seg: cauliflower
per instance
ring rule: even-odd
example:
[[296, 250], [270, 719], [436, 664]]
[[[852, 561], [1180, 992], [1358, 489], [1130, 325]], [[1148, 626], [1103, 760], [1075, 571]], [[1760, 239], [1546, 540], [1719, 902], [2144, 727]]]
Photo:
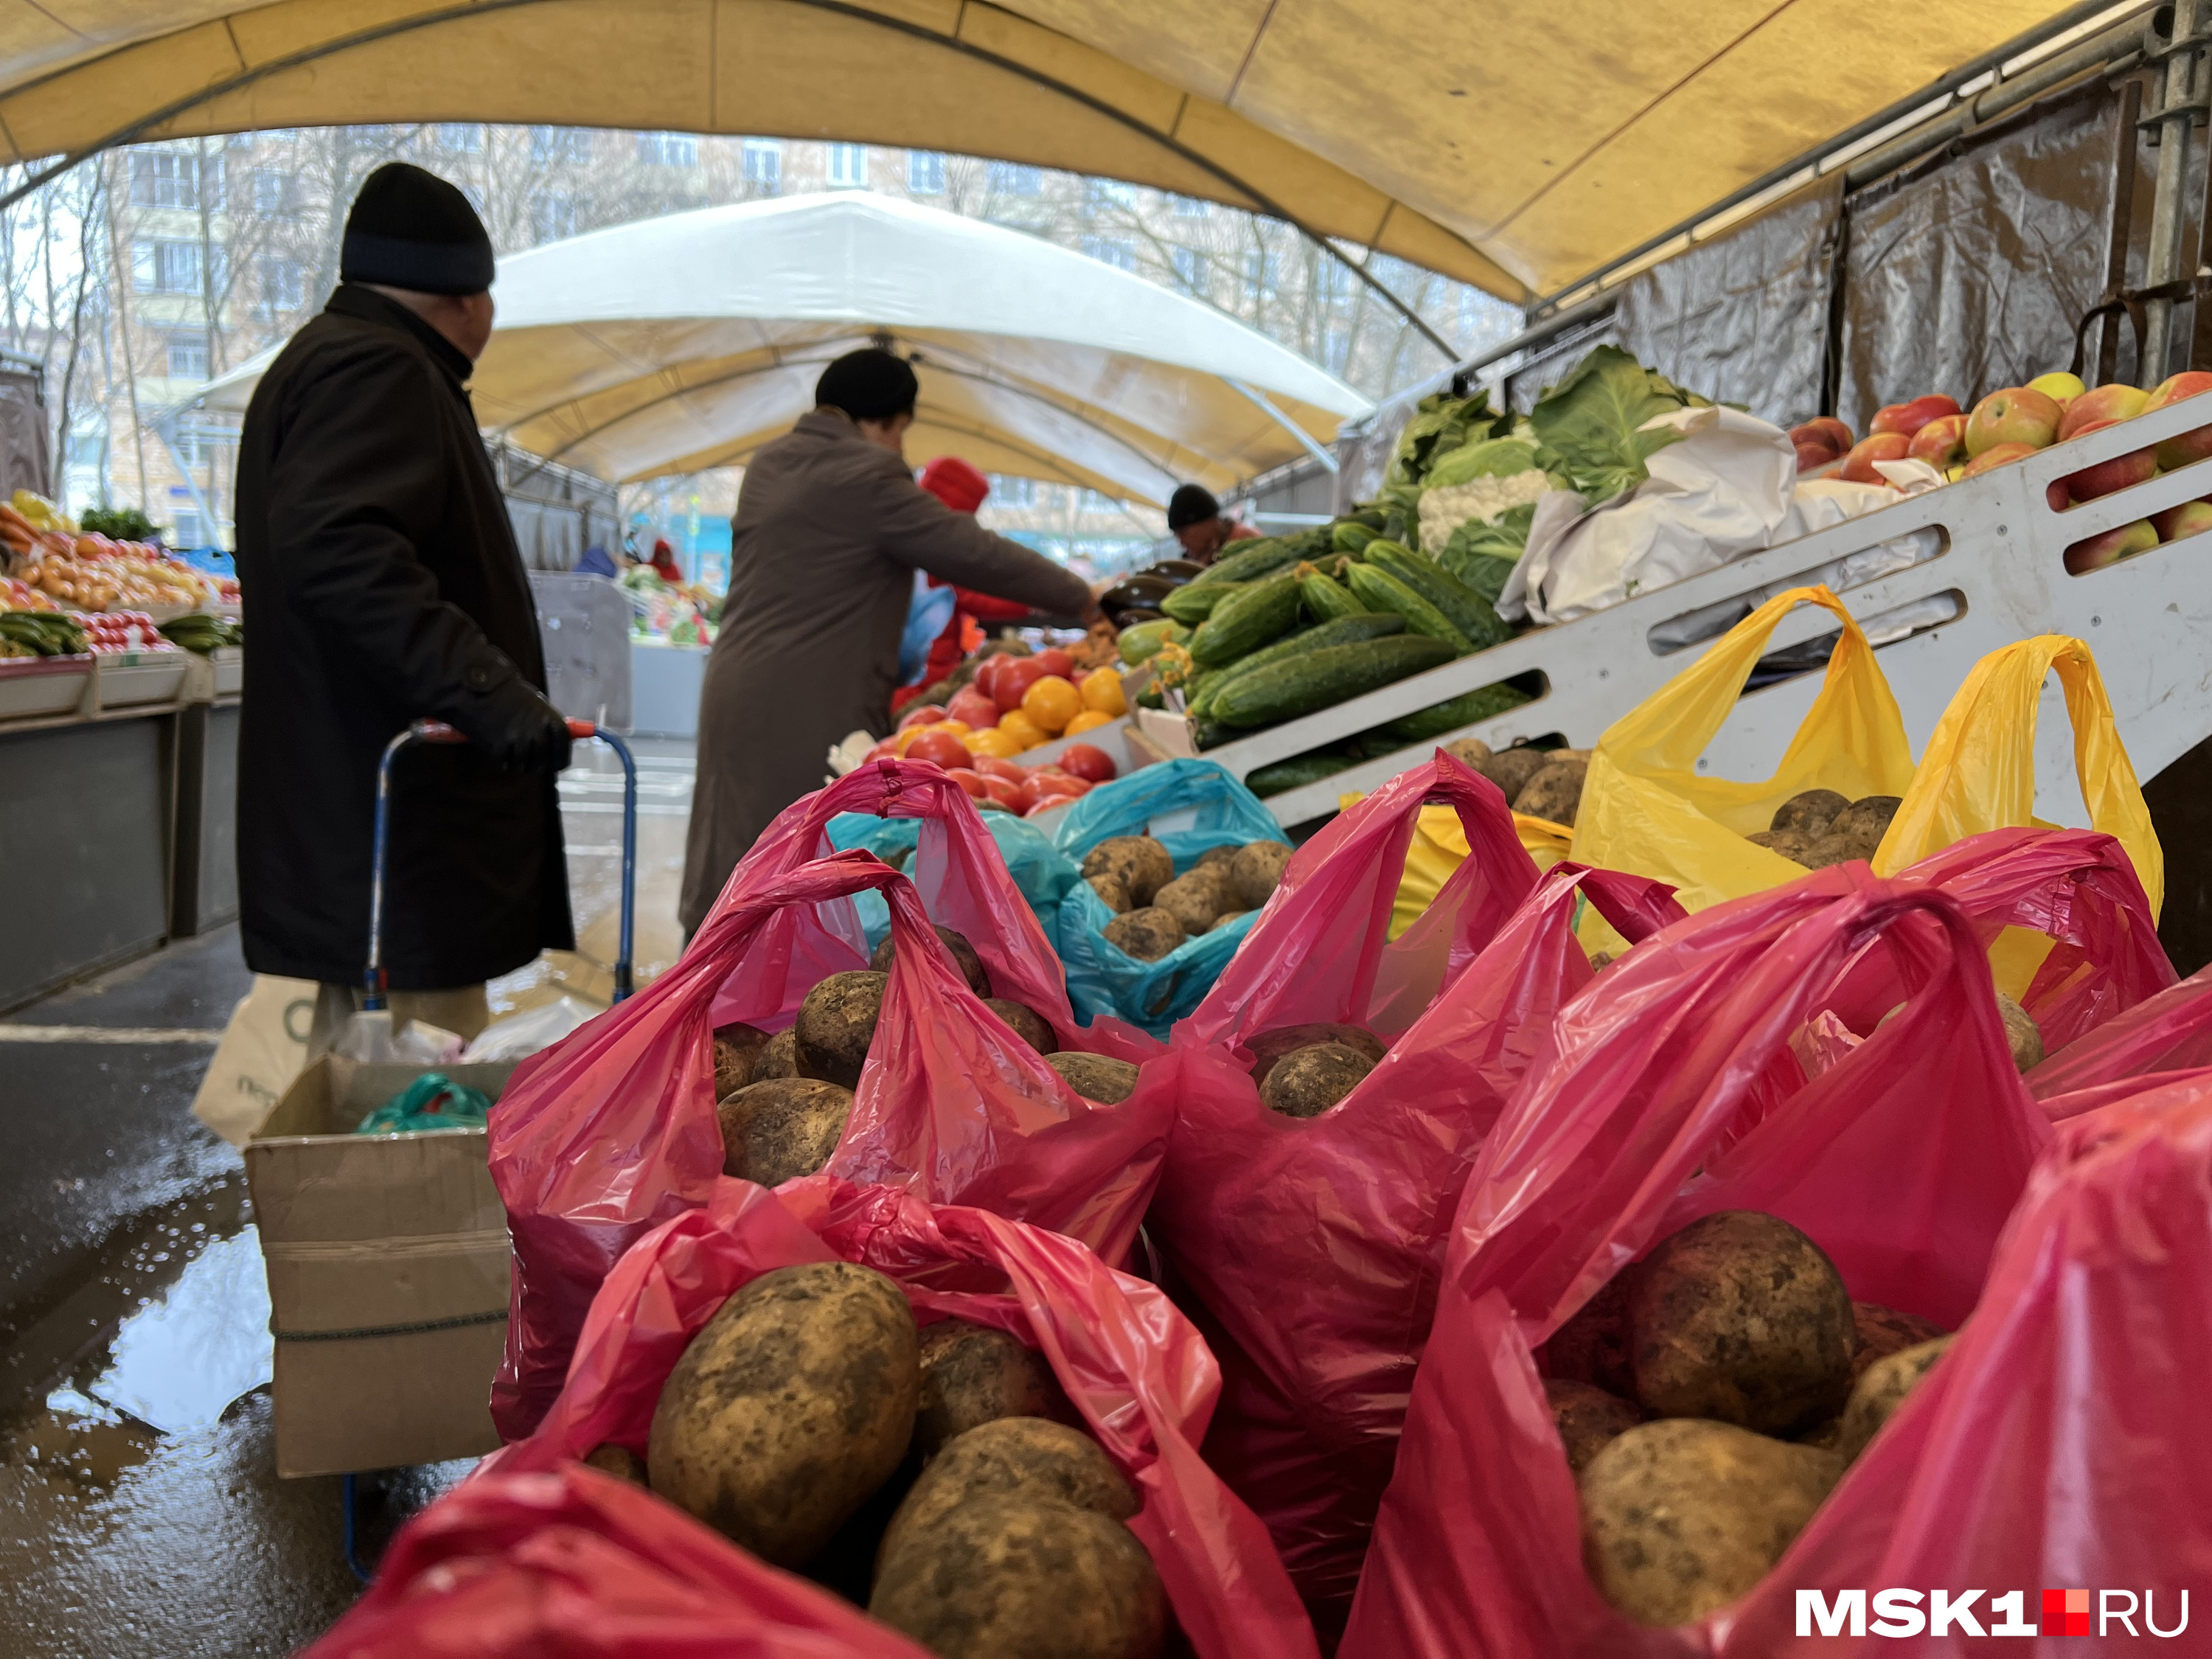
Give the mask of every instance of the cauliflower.
[[1430, 488], [1421, 495], [1419, 508], [1420, 541], [1424, 548], [1441, 549], [1462, 524], [1472, 520], [1488, 525], [1515, 507], [1534, 503], [1555, 485], [1542, 469], [1534, 468], [1503, 477], [1476, 477], [1464, 483]]

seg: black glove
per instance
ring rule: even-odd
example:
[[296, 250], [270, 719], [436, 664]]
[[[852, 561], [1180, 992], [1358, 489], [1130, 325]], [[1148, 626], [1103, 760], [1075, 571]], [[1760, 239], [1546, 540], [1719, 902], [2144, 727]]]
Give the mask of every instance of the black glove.
[[518, 674], [511, 674], [479, 696], [465, 721], [456, 721], [471, 741], [482, 748], [495, 765], [506, 771], [558, 771], [568, 765], [573, 742], [565, 719], [538, 690]]

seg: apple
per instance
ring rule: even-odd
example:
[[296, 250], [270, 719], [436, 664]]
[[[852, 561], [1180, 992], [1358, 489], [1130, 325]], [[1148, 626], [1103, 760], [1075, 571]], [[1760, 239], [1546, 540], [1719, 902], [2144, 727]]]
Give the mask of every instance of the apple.
[[1909, 458], [1922, 460], [1942, 471], [1966, 459], [1966, 430], [1967, 416], [1955, 413], [1939, 416], [1922, 426], [1911, 437], [1908, 452]]
[[2051, 398], [2063, 408], [2085, 392], [2086, 387], [2080, 377], [2069, 372], [2054, 372], [2036, 377], [2027, 384], [2030, 389], [2037, 391]]
[[2062, 412], [2055, 401], [2044, 394], [2022, 386], [1995, 391], [1977, 404], [1969, 419], [1966, 435], [1968, 454], [1976, 457], [1998, 445], [2021, 443], [2039, 450], [2054, 441]]
[[2106, 567], [2160, 544], [2158, 532], [2149, 520], [2138, 520], [2067, 547], [2063, 559], [2066, 570], [2076, 574]]
[[2078, 434], [2092, 424], [2101, 424], [2132, 418], [2144, 410], [2148, 394], [2134, 386], [2118, 382], [2099, 386], [2079, 396], [2066, 408], [2056, 436], [2062, 441]]
[[[2212, 454], [2212, 426], [2189, 429], [2157, 445], [2159, 465], [2170, 471]], [[2212, 389], [2212, 372], [2185, 371], [2169, 377], [2152, 391], [2142, 412], [2151, 413]]]
[[2212, 529], [2212, 499], [2186, 501], [2154, 515], [2152, 521], [2162, 542], [2172, 542]]
[[1796, 471], [1801, 475], [1833, 464], [1838, 459], [1837, 453], [1822, 443], [1798, 440], [1793, 446], [1796, 458]]
[[1957, 402], [1944, 394], [1930, 394], [1879, 409], [1869, 425], [1869, 434], [1899, 434], [1910, 438], [1932, 420], [1960, 413]]
[[1963, 477], [1978, 477], [1999, 466], [2021, 459], [2038, 452], [2038, 446], [2023, 442], [2008, 442], [1985, 450], [1968, 462], [1961, 474]]
[[948, 705], [946, 717], [964, 722], [974, 731], [996, 726], [1001, 713], [995, 702], [988, 694], [973, 684], [955, 694]]
[[1825, 449], [1836, 457], [1846, 453], [1856, 441], [1847, 426], [1833, 417], [1815, 417], [1790, 428], [1788, 435], [1794, 445]]
[[1879, 484], [1887, 483], [1873, 468], [1875, 461], [1895, 461], [1905, 459], [1911, 440], [1901, 432], [1875, 433], [1855, 445], [1844, 459], [1839, 476], [1847, 482]]
[[[2154, 450], [2147, 447], [2089, 467], [2061, 479], [2075, 502], [2084, 502], [2148, 480], [2156, 473], [2157, 465]], [[2074, 434], [2076, 438], [2122, 423], [2118, 419], [2091, 421]], [[2077, 408], [2095, 392], [2076, 402]]]

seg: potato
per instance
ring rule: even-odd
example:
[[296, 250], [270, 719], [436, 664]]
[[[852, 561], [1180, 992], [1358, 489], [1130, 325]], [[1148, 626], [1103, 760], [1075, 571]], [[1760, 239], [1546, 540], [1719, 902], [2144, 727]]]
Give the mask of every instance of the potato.
[[756, 1083], [774, 1079], [787, 1079], [798, 1077], [794, 1030], [787, 1028], [784, 1031], [775, 1034], [763, 1047], [753, 1066], [752, 1081]]
[[1745, 837], [1751, 842], [1800, 864], [1803, 864], [1814, 844], [1814, 839], [1802, 831], [1783, 830], [1758, 832]]
[[1772, 1568], [1839, 1477], [1844, 1462], [1832, 1452], [1779, 1442], [1721, 1422], [1669, 1420], [1629, 1428], [1602, 1448], [1579, 1476], [1585, 1562], [1600, 1592], [1614, 1608], [1641, 1625], [1680, 1625], [1735, 1602]]
[[1334, 1043], [1352, 1048], [1376, 1062], [1387, 1053], [1386, 1046], [1370, 1032], [1357, 1025], [1335, 1024], [1310, 1024], [1278, 1028], [1245, 1040], [1243, 1045], [1255, 1056], [1251, 1073], [1255, 1085], [1264, 1085], [1272, 1067], [1283, 1057], [1298, 1049], [1325, 1043]]
[[1811, 841], [1827, 832], [1836, 817], [1850, 805], [1849, 799], [1835, 791], [1819, 788], [1801, 792], [1789, 799], [1775, 812], [1769, 826], [1771, 831], [1799, 833]]
[[1948, 1350], [1954, 1338], [1946, 1334], [1887, 1356], [1869, 1367], [1856, 1383], [1844, 1412], [1835, 1449], [1846, 1464], [1856, 1460], [1908, 1395]]
[[1494, 757], [1494, 752], [1490, 745], [1480, 739], [1460, 738], [1443, 745], [1443, 750], [1479, 774], [1485, 774]]
[[1026, 1044], [1041, 1054], [1049, 1054], [1056, 1050], [1057, 1043], [1052, 1029], [1042, 1017], [1025, 1005], [1007, 999], [988, 998], [985, 1002]]
[[1154, 906], [1172, 914], [1188, 936], [1194, 936], [1208, 931], [1230, 899], [1216, 870], [1194, 870], [1162, 886], [1153, 898]]
[[1571, 1470], [1579, 1473], [1608, 1442], [1643, 1421], [1643, 1412], [1632, 1402], [1581, 1382], [1559, 1377], [1545, 1381], [1545, 1392]]
[[1294, 1119], [1319, 1116], [1346, 1097], [1373, 1070], [1376, 1062], [1358, 1049], [1340, 1043], [1322, 1043], [1303, 1048], [1284, 1056], [1271, 1067], [1261, 1091], [1262, 1103], [1269, 1109]]
[[1586, 763], [1556, 760], [1533, 775], [1513, 802], [1513, 810], [1520, 814], [1571, 827], [1573, 823], [1586, 771]]
[[1634, 1370], [1629, 1351], [1627, 1330], [1627, 1275], [1619, 1273], [1554, 1333], [1545, 1346], [1546, 1371], [1554, 1378], [1583, 1382], [1618, 1397], [1632, 1398], [1635, 1386]]
[[868, 1605], [869, 1614], [945, 1659], [1154, 1659], [1163, 1650], [1167, 1626], [1166, 1601], [1156, 1570], [1144, 1547], [1121, 1522], [1048, 1499], [1007, 1497], [978, 1499], [946, 1516], [933, 1532], [887, 1559]]
[[1902, 801], [1896, 796], [1869, 796], [1855, 801], [1838, 813], [1828, 826], [1826, 833], [1832, 835], [1854, 835], [1870, 839], [1878, 845]]
[[793, 1027], [798, 1075], [836, 1083], [847, 1089], [856, 1087], [874, 1034], [888, 978], [884, 971], [852, 970], [829, 975], [806, 994]]
[[851, 1091], [826, 1081], [801, 1078], [766, 1080], [742, 1090], [719, 1104], [718, 1112], [726, 1152], [725, 1174], [769, 1187], [821, 1170], [835, 1150], [848, 1121], [854, 1097]]
[[1600, 951], [1590, 955], [1589, 963], [1594, 972], [1601, 972], [1611, 966], [1618, 959], [1613, 952]]
[[1136, 908], [1126, 882], [1120, 874], [1110, 872], [1103, 872], [1085, 878], [1089, 885], [1108, 908], [1118, 915]]
[[1262, 908], [1274, 892], [1295, 850], [1286, 843], [1273, 840], [1251, 842], [1238, 851], [1230, 867], [1229, 896], [1245, 908]]
[[1231, 864], [1240, 848], [1234, 845], [1223, 845], [1207, 849], [1200, 854], [1192, 866], [1194, 870], [1208, 870], [1220, 868], [1225, 875], [1226, 867]]
[[1879, 845], [1880, 836], [1869, 836], [1862, 833], [1837, 833], [1832, 831], [1814, 841], [1797, 861], [1814, 870], [1854, 860], [1870, 860]]
[[649, 1486], [646, 1461], [625, 1446], [610, 1442], [597, 1446], [581, 1460], [590, 1467], [641, 1487]]
[[1097, 1443], [1079, 1430], [1038, 1417], [1013, 1416], [982, 1423], [944, 1445], [922, 1472], [884, 1536], [878, 1572], [887, 1570], [908, 1540], [932, 1535], [953, 1511], [980, 1498], [1012, 1496], [1060, 1501], [1120, 1522], [1138, 1511], [1139, 1497]]
[[[988, 999], [992, 993], [989, 974], [968, 939], [957, 931], [941, 926], [934, 926], [934, 933], [950, 952], [971, 990], [979, 997]], [[888, 933], [870, 957], [869, 969], [887, 974], [896, 952], [892, 939]]]
[[1250, 910], [1239, 908], [1224, 911], [1216, 918], [1212, 927], [1207, 929], [1208, 933], [1224, 928], [1240, 918], [1253, 914]]
[[1149, 836], [1112, 837], [1097, 844], [1085, 858], [1080, 871], [1085, 878], [1102, 874], [1117, 875], [1127, 888], [1133, 903], [1139, 907], [1150, 904], [1156, 891], [1175, 878], [1172, 857], [1159, 841]]
[[1843, 1420], [1833, 1417], [1794, 1437], [1794, 1443], [1830, 1450], [1834, 1450], [1841, 1432]]
[[1628, 1272], [1627, 1336], [1638, 1402], [1656, 1415], [1710, 1419], [1779, 1435], [1836, 1414], [1849, 1393], [1856, 1333], [1850, 1298], [1833, 1264], [1812, 1240], [1782, 1219], [1761, 1212], [1734, 1210], [1707, 1216], [1668, 1237]]
[[759, 1054], [769, 1041], [769, 1034], [744, 1023], [733, 1023], [714, 1029], [711, 1048], [715, 1077], [715, 1097], [720, 1100], [750, 1084]]
[[1125, 1101], [1137, 1086], [1139, 1068], [1133, 1063], [1079, 1051], [1066, 1051], [1045, 1055], [1046, 1063], [1060, 1073], [1079, 1097], [1096, 1103], [1111, 1104]]
[[1889, 1355], [1946, 1334], [1942, 1327], [1919, 1316], [1873, 1304], [1856, 1301], [1852, 1304], [1856, 1344], [1851, 1369], [1854, 1383], [1871, 1365]]
[[910, 1451], [897, 1470], [861, 1504], [803, 1568], [805, 1576], [864, 1609], [870, 1596], [883, 1535], [921, 1471], [920, 1459]]
[[788, 1267], [762, 1274], [732, 1296], [688, 1345], [661, 1390], [647, 1441], [651, 1489], [774, 1565], [794, 1568], [811, 1559], [901, 1464], [911, 1438], [919, 1388], [916, 1327], [906, 1297], [893, 1280], [857, 1264], [827, 1262]]
[[1172, 912], [1156, 907], [1147, 907], [1120, 915], [1103, 930], [1106, 940], [1135, 959], [1157, 962], [1185, 943], [1188, 933], [1179, 919]]
[[1066, 1419], [1073, 1411], [1045, 1358], [1006, 1332], [948, 1318], [925, 1329], [920, 1341], [921, 1386], [913, 1449], [926, 1462], [961, 1435], [987, 1422], [1017, 1417]]
[[2017, 1070], [2024, 1073], [2042, 1062], [2045, 1053], [2039, 1025], [2021, 1005], [2000, 993], [1996, 998], [2004, 1025], [2011, 1055]]
[[1550, 751], [1516, 746], [1497, 751], [1487, 767], [1479, 769], [1502, 791], [1510, 806], [1524, 786], [1553, 758]]

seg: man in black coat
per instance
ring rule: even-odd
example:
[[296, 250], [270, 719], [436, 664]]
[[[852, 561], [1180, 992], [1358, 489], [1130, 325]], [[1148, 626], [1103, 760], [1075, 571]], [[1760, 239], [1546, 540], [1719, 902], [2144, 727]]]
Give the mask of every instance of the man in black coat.
[[238, 832], [244, 951], [256, 972], [323, 981], [317, 1036], [325, 1036], [358, 1000], [368, 956], [374, 799], [381, 751], [411, 721], [427, 716], [458, 727], [467, 744], [410, 746], [395, 763], [385, 890], [383, 959], [397, 1016], [415, 1015], [454, 1030], [483, 1025], [484, 981], [573, 942], [555, 775], [569, 757], [567, 726], [544, 696], [545, 675], [532, 592], [465, 384], [491, 331], [493, 250], [479, 219], [458, 188], [416, 167], [384, 166], [364, 183], [346, 222], [339, 284], [324, 312], [293, 337], [257, 386], [240, 434], [236, 551], [249, 638], [240, 761]]

